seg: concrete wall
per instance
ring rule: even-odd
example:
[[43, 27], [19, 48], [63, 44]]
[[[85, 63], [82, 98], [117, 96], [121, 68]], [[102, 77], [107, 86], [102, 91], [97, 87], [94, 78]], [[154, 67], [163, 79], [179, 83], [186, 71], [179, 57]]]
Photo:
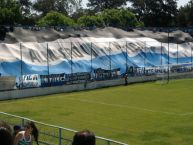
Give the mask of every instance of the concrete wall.
[[[33, 88], [20, 90], [16, 90], [6, 91], [0, 92], [0, 100], [13, 99], [20, 98], [24, 98], [29, 97], [46, 95], [59, 93], [68, 92], [78, 91], [95, 89], [98, 88], [115, 86], [122, 85], [124, 85], [125, 82], [124, 79], [118, 79], [116, 80], [98, 81], [94, 82], [90, 82], [85, 85], [84, 83], [80, 84], [68, 85], [52, 87], [40, 88]], [[142, 82], [155, 81], [158, 79], [162, 79], [167, 80], [167, 74], [164, 76], [149, 76], [133, 77], [129, 77], [128, 79], [128, 83], [137, 83]], [[190, 73], [178, 73], [170, 74], [170, 79], [187, 78], [191, 78], [193, 77], [193, 73], [192, 72]]]
[[0, 78], [0, 91], [5, 90], [10, 90], [14, 89], [16, 81], [16, 78], [14, 77], [8, 76], [10, 77], [2, 76]]
[[34, 88], [18, 90], [13, 90], [0, 92], [0, 100], [12, 99], [21, 98], [31, 97], [35, 96], [39, 96], [53, 94], [67, 92], [79, 91], [87, 89], [93, 89], [105, 87], [114, 86], [120, 85], [124, 83], [124, 80], [122, 79], [116, 79], [118, 80], [101, 81], [91, 82], [86, 84], [86, 87], [84, 83], [80, 84], [68, 85], [52, 87], [40, 88]]

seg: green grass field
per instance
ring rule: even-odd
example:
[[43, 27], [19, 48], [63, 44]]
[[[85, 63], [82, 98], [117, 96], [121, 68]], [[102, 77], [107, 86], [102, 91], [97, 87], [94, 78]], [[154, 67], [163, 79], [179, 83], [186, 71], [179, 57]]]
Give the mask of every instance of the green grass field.
[[3, 101], [0, 102], [0, 111], [22, 116], [46, 123], [57, 125], [77, 130], [81, 130], [87, 128], [95, 132], [96, 135], [127, 143], [131, 145], [189, 145], [193, 144], [193, 79], [188, 79], [184, 80], [176, 80], [172, 81], [168, 84], [163, 85], [153, 82], [154, 83], [135, 84], [131, 85], [100, 89], [89, 91], [76, 92], [37, 97], [26, 99]]

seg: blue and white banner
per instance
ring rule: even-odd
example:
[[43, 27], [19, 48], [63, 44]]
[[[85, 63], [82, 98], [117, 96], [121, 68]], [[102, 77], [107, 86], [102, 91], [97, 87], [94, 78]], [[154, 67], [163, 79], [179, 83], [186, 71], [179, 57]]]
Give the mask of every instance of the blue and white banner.
[[162, 43], [156, 40], [147, 37], [135, 38], [121, 38], [123, 39], [109, 38], [82, 37], [78, 38], [58, 39], [58, 40], [46, 43], [28, 42], [12, 44], [0, 43], [0, 71], [1, 75], [9, 76], [9, 75], [18, 77], [22, 74], [30, 74], [47, 75], [49, 70], [49, 74], [58, 74], [65, 73], [65, 74], [85, 72], [91, 72], [99, 68], [106, 70], [120, 68], [120, 74], [125, 73], [127, 66], [140, 67], [152, 67], [164, 65], [168, 65], [168, 57], [169, 59], [169, 63], [172, 64], [189, 63], [192, 59], [192, 55], [193, 43], [189, 43], [177, 44], [170, 43], [168, 48], [168, 43]]
[[39, 79], [39, 75], [37, 74], [31, 74], [27, 75], [23, 75], [23, 76], [19, 78], [19, 87], [22, 88], [28, 88], [39, 87], [40, 86]]
[[61, 74], [56, 74], [44, 75], [40, 75], [41, 85], [41, 87], [56, 86], [64, 85], [66, 83], [65, 74], [63, 73]]

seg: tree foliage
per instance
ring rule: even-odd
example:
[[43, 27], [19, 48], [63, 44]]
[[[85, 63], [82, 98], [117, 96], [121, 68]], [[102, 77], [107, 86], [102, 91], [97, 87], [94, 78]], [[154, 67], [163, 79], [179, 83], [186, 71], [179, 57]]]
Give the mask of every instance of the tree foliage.
[[80, 8], [71, 15], [71, 16], [76, 22], [80, 17], [85, 16], [89, 16], [97, 14], [93, 11], [89, 9]]
[[37, 23], [39, 26], [72, 26], [74, 25], [74, 21], [68, 17], [67, 17], [61, 13], [55, 12], [54, 11], [52, 12], [47, 13], [47, 15], [40, 19]]
[[100, 27], [104, 26], [108, 26], [120, 28], [135, 27], [143, 24], [137, 21], [137, 19], [133, 13], [128, 10], [120, 9], [106, 9], [99, 14], [92, 16], [84, 16], [78, 19], [78, 24], [80, 24], [82, 26], [90, 27], [95, 26]]
[[[81, 7], [82, 0], [0, 0], [0, 25], [12, 25], [16, 24], [29, 25], [39, 24], [40, 25], [51, 25], [55, 26], [62, 25], [69, 26], [74, 25], [73, 18], [80, 26], [90, 27], [94, 26], [98, 27], [109, 26], [121, 28], [140, 26], [164, 27], [173, 26], [193, 26], [193, 0], [190, 0], [188, 4], [184, 6], [177, 9], [177, 0], [88, 0], [88, 9]], [[131, 2], [132, 7], [127, 9], [127, 10], [123, 8], [127, 2]], [[72, 20], [71, 18], [65, 16], [71, 16]]]
[[88, 2], [87, 6], [89, 7], [96, 12], [98, 12], [102, 11], [106, 9], [109, 9], [118, 8], [124, 5], [126, 5], [126, 2], [129, 0], [88, 0]]
[[189, 26], [193, 26], [193, 0], [190, 0], [188, 4], [182, 7], [180, 7], [179, 12], [177, 18], [178, 25], [184, 27]]
[[144, 22], [145, 26], [157, 26], [155, 27], [164, 26], [173, 26], [175, 22], [175, 18], [177, 14], [178, 10], [177, 9], [177, 4], [176, 0], [129, 0], [132, 4], [133, 9], [134, 13], [136, 13], [140, 20]]
[[74, 7], [77, 8], [77, 5], [80, 4], [81, 1], [80, 0], [77, 4], [77, 1], [75, 0], [37, 0], [37, 2], [33, 5], [35, 6], [33, 6], [36, 11], [41, 12], [44, 16], [51, 11], [54, 11], [65, 14], [66, 15], [71, 12], [72, 12]]
[[135, 27], [140, 25], [143, 23], [138, 22], [136, 17], [133, 13], [128, 10], [122, 9], [118, 10], [120, 9], [108, 9], [104, 10], [101, 14], [101, 16], [106, 26], [118, 27], [119, 28]]
[[97, 15], [96, 16], [92, 15], [94, 16], [89, 16], [83, 15], [85, 16], [80, 17], [77, 22], [80, 26], [85, 27], [93, 27], [94, 26], [99, 27], [103, 27], [104, 26], [103, 22], [104, 23], [101, 17]]
[[20, 5], [20, 7], [23, 17], [29, 17], [31, 13], [32, 5], [32, 4], [31, 0], [18, 0]]
[[15, 0], [0, 0], [0, 24], [3, 25], [13, 25], [21, 20], [21, 14], [20, 7], [19, 3]]

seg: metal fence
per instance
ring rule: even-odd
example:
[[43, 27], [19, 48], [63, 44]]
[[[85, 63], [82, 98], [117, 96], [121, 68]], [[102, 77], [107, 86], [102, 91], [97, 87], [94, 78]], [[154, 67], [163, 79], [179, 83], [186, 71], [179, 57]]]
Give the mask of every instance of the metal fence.
[[[36, 125], [39, 131], [39, 143], [43, 145], [67, 145], [71, 144], [73, 135], [76, 131], [71, 129], [65, 128], [58, 126], [47, 124], [33, 120], [26, 118], [10, 114], [2, 112], [0, 112], [0, 120], [6, 121], [8, 123], [13, 127], [15, 125], [19, 125], [23, 127], [27, 121], [33, 121]], [[128, 144], [108, 139], [102, 137], [96, 136], [96, 145], [128, 145]]]

